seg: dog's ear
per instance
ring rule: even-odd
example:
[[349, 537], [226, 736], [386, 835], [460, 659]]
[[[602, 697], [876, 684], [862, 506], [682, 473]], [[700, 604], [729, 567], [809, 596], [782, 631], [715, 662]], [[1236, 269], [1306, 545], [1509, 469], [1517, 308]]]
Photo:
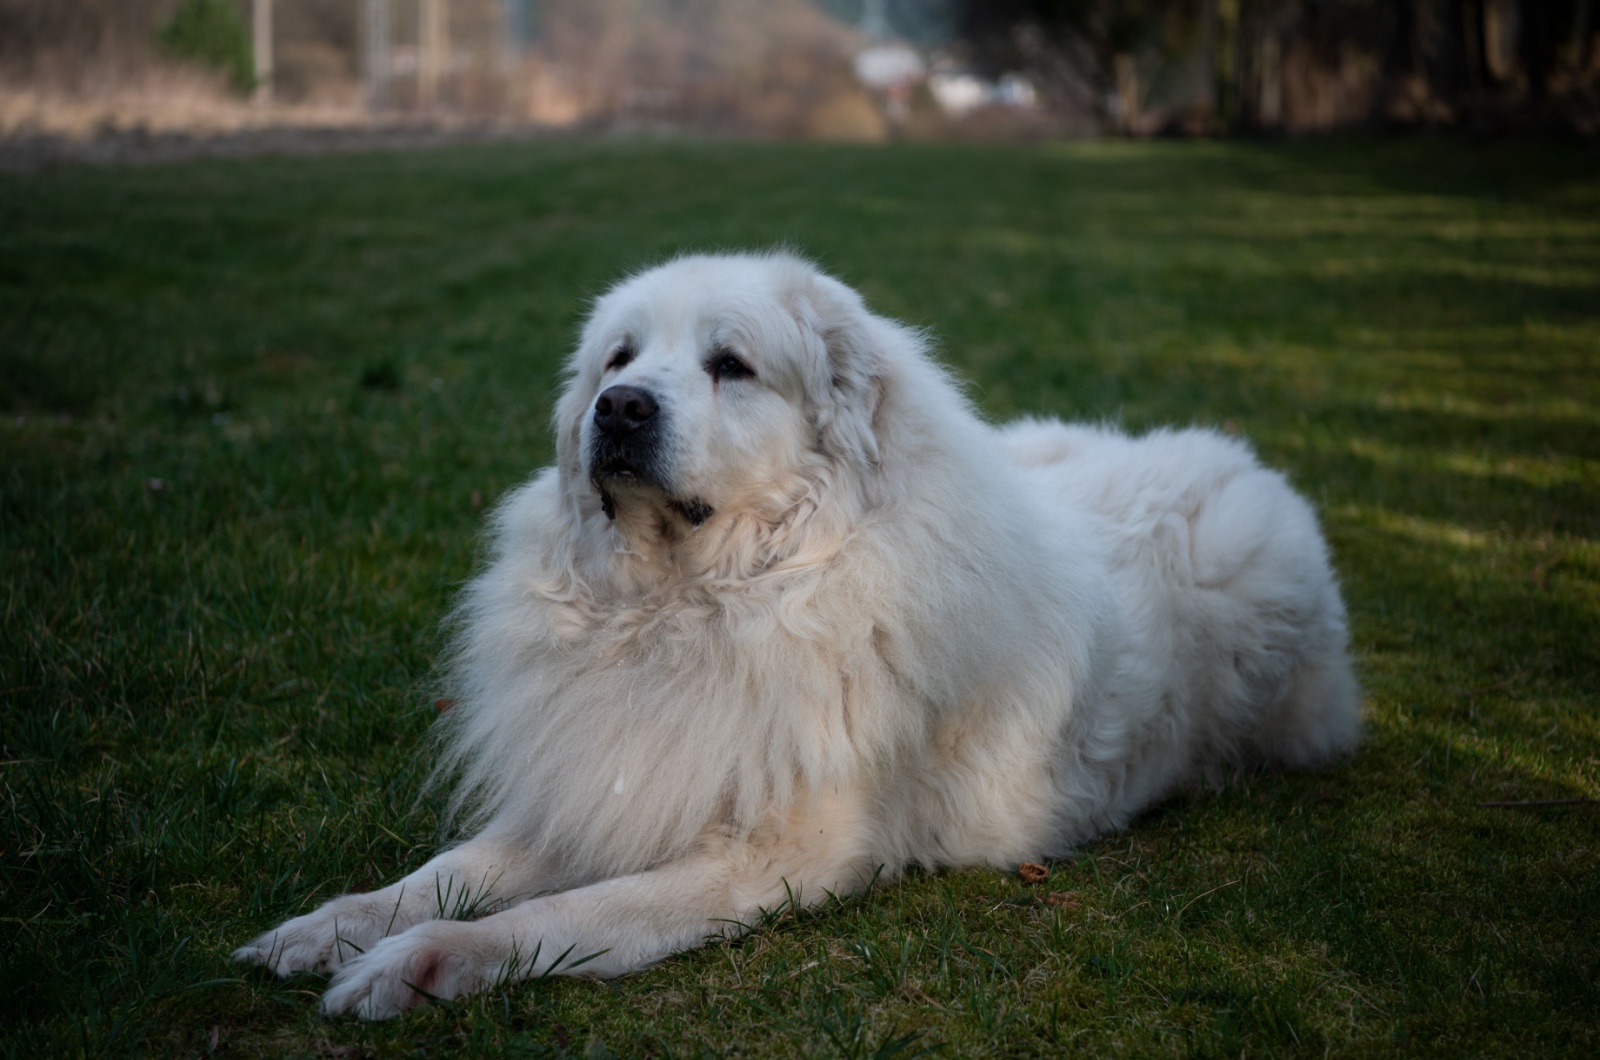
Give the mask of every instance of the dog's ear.
[[589, 395], [595, 386], [594, 381], [584, 376], [579, 356], [576, 351], [569, 359], [563, 388], [552, 414], [552, 426], [556, 441], [557, 463], [564, 478], [570, 481], [582, 479], [581, 433], [583, 420], [589, 411]]
[[883, 347], [890, 325], [869, 313], [856, 292], [824, 276], [814, 274], [794, 302], [795, 313], [813, 346], [812, 371], [808, 387], [812, 405], [810, 410], [824, 453], [866, 471], [878, 465], [881, 444], [875, 424], [886, 389], [886, 364]]

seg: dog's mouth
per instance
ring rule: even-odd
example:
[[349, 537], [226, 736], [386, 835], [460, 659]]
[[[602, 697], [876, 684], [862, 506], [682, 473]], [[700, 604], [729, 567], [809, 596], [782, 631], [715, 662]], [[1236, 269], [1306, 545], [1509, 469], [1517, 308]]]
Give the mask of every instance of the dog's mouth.
[[592, 477], [597, 485], [607, 481], [623, 483], [648, 482], [641, 470], [629, 461], [618, 456], [593, 469]]
[[621, 453], [614, 452], [600, 456], [591, 466], [590, 479], [599, 490], [615, 489], [628, 490], [647, 488], [665, 494], [670, 493], [651, 463], [636, 461]]
[[699, 527], [715, 514], [714, 508], [697, 497], [682, 499], [673, 497], [650, 471], [620, 456], [612, 456], [596, 465], [591, 472], [591, 481], [599, 495], [604, 513], [610, 521], [616, 519], [617, 504], [615, 494], [619, 492], [632, 493], [642, 488], [656, 492], [665, 500], [665, 507], [677, 514], [694, 527]]
[[666, 492], [660, 448], [652, 438], [635, 435], [617, 439], [598, 434], [590, 444], [587, 459], [590, 479], [598, 486], [611, 482], [620, 486], [626, 483], [652, 486]]

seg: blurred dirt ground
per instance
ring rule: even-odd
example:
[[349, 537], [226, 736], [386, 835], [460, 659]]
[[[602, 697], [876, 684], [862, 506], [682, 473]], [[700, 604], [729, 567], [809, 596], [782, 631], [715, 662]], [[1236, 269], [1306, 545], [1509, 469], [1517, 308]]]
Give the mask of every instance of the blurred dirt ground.
[[404, 150], [462, 144], [531, 139], [561, 134], [525, 125], [428, 119], [359, 124], [264, 124], [214, 132], [161, 131], [142, 128], [108, 131], [85, 139], [46, 134], [25, 135], [0, 141], [0, 172], [27, 173], [74, 165], [136, 165], [208, 159]]

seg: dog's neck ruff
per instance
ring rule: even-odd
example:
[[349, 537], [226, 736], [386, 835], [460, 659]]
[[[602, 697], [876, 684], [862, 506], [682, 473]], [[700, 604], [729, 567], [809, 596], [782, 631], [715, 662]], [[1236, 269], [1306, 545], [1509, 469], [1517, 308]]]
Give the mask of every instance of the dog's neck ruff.
[[821, 791], [846, 781], [853, 762], [881, 753], [856, 746], [845, 694], [882, 698], [886, 672], [872, 663], [872, 609], [860, 605], [855, 578], [836, 575], [853, 538], [826, 484], [797, 480], [759, 505], [718, 512], [693, 532], [681, 517], [656, 509], [651, 518], [674, 520], [680, 535], [644, 548], [619, 536], [647, 506], [619, 499], [614, 523], [603, 514], [597, 493], [568, 479], [565, 502], [541, 507], [540, 493], [558, 488], [548, 479], [515, 495], [497, 524], [496, 560], [464, 595], [452, 668], [458, 700], [444, 722], [448, 735], [439, 775], [458, 778], [453, 804], [460, 825], [485, 826], [492, 819], [519, 823], [519, 841], [553, 860], [575, 882], [640, 871], [689, 849], [708, 826], [742, 834], [805, 791]]

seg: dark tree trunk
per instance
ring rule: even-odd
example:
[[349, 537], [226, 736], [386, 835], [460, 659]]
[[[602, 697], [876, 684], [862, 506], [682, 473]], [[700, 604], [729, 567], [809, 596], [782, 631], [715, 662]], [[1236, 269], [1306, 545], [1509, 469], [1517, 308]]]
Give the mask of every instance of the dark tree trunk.
[[1522, 0], [1520, 13], [1519, 54], [1527, 81], [1530, 104], [1536, 107], [1542, 105], [1548, 97], [1549, 76], [1554, 63], [1553, 3], [1548, 3], [1543, 0]]

